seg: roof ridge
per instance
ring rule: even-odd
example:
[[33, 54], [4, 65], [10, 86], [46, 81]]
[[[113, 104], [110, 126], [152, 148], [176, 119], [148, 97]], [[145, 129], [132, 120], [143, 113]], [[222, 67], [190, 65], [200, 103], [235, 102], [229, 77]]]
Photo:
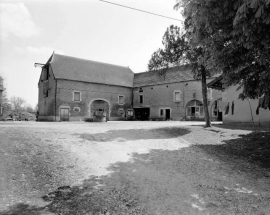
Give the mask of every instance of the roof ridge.
[[54, 53], [54, 55], [58, 55], [60, 56], [67, 57], [80, 60], [93, 62], [96, 63], [107, 65], [119, 67], [123, 68], [127, 68], [131, 70], [133, 72], [127, 65], [127, 67], [119, 65], [111, 64], [97, 61], [85, 59], [83, 58], [76, 57], [65, 55]]
[[[174, 69], [178, 67], [178, 68], [183, 67], [187, 67], [191, 65], [189, 64], [182, 64], [184, 65], [179, 65], [167, 68], [168, 71], [172, 71], [172, 69]], [[136, 74], [140, 74], [152, 72], [155, 73], [153, 72], [158, 72], [162, 70], [163, 69], [158, 69], [154, 70], [149, 70], [149, 71], [134, 73]]]

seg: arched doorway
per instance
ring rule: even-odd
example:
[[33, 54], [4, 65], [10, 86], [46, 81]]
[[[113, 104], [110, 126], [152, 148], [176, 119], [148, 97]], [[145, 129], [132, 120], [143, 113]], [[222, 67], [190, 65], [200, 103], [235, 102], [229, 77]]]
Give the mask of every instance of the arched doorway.
[[222, 100], [221, 98], [216, 100], [212, 103], [211, 109], [211, 113], [212, 119], [218, 121], [222, 121], [222, 110], [220, 104]]
[[110, 106], [109, 102], [104, 99], [95, 99], [90, 102], [90, 118], [101, 118], [105, 116], [108, 121], [110, 117]]
[[186, 118], [189, 120], [199, 120], [204, 118], [204, 114], [203, 103], [197, 100], [192, 100], [188, 102], [186, 106]]

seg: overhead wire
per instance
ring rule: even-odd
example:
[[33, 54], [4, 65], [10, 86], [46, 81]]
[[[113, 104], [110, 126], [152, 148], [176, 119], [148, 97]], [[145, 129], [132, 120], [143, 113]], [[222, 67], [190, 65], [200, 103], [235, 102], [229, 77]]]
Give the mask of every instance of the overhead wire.
[[138, 11], [145, 13], [146, 13], [157, 16], [169, 19], [178, 21], [183, 22], [183, 21], [178, 19], [166, 16], [160, 14], [154, 13], [148, 11], [142, 10], [135, 8], [119, 4], [103, 0], [99, 0], [99, 1], [110, 4], [126, 8]]

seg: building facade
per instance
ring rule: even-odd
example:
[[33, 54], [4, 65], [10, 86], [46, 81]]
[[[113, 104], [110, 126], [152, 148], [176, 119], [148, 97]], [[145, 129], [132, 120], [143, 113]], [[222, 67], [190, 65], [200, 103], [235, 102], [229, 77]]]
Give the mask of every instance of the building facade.
[[100, 115], [104, 116], [107, 120], [125, 120], [125, 114], [131, 105], [133, 78], [134, 74], [129, 68], [100, 63], [92, 61], [88, 61], [76, 58], [53, 54], [47, 63], [43, 66], [39, 82], [38, 121], [78, 121], [88, 119], [93, 119]]
[[[53, 54], [46, 64], [42, 68], [39, 84], [38, 121], [77, 121], [84, 120], [97, 121], [102, 118], [108, 120], [204, 120], [204, 112], [202, 100], [201, 82], [193, 79], [190, 66], [180, 66], [171, 68], [163, 75], [156, 71], [137, 73], [134, 74], [128, 67], [124, 67], [75, 58], [56, 54]], [[220, 119], [217, 109], [218, 100], [221, 100], [221, 92], [216, 90], [208, 89], [208, 106], [212, 120], [216, 120]]]
[[225, 124], [236, 123], [240, 123], [251, 124], [253, 123], [257, 125], [260, 124], [270, 124], [270, 96], [263, 97], [268, 99], [268, 104], [263, 105], [266, 107], [260, 107], [259, 103], [259, 99], [245, 99], [243, 100], [239, 99], [239, 95], [242, 91], [241, 89], [237, 90], [240, 85], [231, 86], [224, 88], [222, 82], [222, 75], [209, 83], [207, 87], [219, 90], [222, 94], [222, 99], [219, 103], [220, 108], [218, 108], [221, 112], [223, 116], [223, 123]]
[[[187, 64], [183, 66], [179, 66], [168, 69], [165, 74], [161, 74], [155, 71], [134, 74], [134, 90], [133, 107], [135, 112], [135, 116], [139, 119], [146, 120], [204, 120], [204, 114], [201, 81], [199, 80], [194, 80], [191, 69]], [[208, 92], [208, 106], [212, 120], [218, 120], [218, 115], [213, 111], [211, 111], [214, 103], [219, 99], [221, 99], [221, 92], [209, 89]]]

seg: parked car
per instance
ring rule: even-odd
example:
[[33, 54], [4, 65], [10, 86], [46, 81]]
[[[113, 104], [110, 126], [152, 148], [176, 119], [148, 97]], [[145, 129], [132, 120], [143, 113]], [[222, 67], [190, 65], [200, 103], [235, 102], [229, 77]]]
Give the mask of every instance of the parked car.
[[3, 117], [3, 121], [13, 121], [13, 118], [9, 116], [8, 116], [4, 118]]
[[27, 112], [23, 112], [19, 114], [18, 119], [20, 121], [35, 121], [36, 120], [36, 116], [33, 114]]

